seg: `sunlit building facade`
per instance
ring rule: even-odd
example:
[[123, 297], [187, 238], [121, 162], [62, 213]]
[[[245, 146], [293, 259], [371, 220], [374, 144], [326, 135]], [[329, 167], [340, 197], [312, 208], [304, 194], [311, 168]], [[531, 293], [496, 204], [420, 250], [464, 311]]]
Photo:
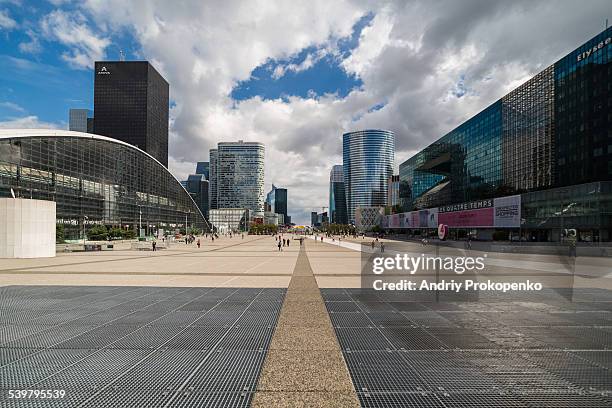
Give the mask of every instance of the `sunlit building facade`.
[[239, 142], [222, 142], [217, 145], [216, 173], [217, 209], [234, 208], [242, 208], [250, 210], [252, 216], [263, 216], [264, 210], [264, 159], [265, 149], [263, 143], [237, 141]]
[[518, 195], [522, 203], [520, 227], [529, 240], [558, 241], [567, 229], [576, 229], [578, 236], [587, 241], [610, 241], [612, 225], [612, 202], [609, 184], [612, 180], [612, 42], [612, 28], [608, 28], [448, 133], [400, 165], [400, 185], [403, 211], [427, 209]]
[[362, 130], [343, 134], [343, 163], [344, 185], [346, 193], [347, 213], [349, 223], [355, 223], [355, 211], [357, 207], [363, 207], [386, 206], [387, 200], [388, 180], [393, 174], [395, 143], [393, 132], [385, 130]]

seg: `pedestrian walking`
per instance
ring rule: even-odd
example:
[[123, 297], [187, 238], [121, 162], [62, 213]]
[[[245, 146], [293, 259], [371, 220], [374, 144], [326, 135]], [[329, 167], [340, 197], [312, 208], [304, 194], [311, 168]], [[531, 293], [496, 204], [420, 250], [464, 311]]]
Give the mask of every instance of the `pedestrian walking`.
[[282, 247], [280, 239], [278, 242], [278, 250], [281, 251], [282, 251]]
[[373, 241], [372, 240], [371, 245], [372, 251], [375, 247], [375, 242]]
[[156, 249], [156, 241], [153, 241], [152, 244], [152, 251], [154, 251], [155, 253]]
[[380, 245], [381, 253], [384, 253], [385, 245], [384, 247], [384, 242], [381, 242]]
[[197, 247], [200, 248], [201, 243], [199, 238], [197, 241]]

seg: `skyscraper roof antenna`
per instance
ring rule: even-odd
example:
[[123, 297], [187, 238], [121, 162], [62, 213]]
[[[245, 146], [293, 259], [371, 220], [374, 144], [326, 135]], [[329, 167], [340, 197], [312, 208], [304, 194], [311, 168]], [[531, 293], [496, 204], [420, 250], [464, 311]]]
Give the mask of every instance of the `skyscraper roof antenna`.
[[120, 61], [125, 61], [125, 55], [122, 49], [121, 51], [120, 49], [119, 54]]

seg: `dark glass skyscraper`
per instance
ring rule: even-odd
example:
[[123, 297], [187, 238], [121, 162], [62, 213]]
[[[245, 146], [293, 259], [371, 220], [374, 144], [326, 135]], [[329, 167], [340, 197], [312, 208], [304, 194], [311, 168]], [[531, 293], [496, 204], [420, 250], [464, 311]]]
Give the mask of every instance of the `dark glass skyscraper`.
[[287, 204], [287, 189], [283, 188], [278, 188], [273, 183], [272, 189], [266, 196], [266, 202], [267, 206], [271, 212], [278, 214], [283, 214], [285, 223], [288, 223]]
[[385, 130], [364, 130], [343, 134], [343, 167], [348, 219], [350, 223], [355, 223], [355, 209], [358, 207], [385, 206], [387, 201], [388, 180], [393, 174], [394, 153], [395, 147], [393, 132]]
[[329, 209], [330, 221], [331, 223], [342, 224], [347, 224], [348, 220], [346, 206], [346, 195], [345, 191], [343, 167], [342, 165], [334, 165], [330, 173]]
[[168, 128], [169, 106], [169, 84], [155, 69], [148, 61], [97, 61], [95, 65], [94, 98], [94, 133], [123, 141], [139, 148], [147, 152], [167, 167], [168, 163]]
[[192, 197], [194, 201], [200, 210], [204, 217], [208, 218], [209, 208], [208, 202], [209, 188], [209, 182], [203, 174], [193, 174], [188, 176], [185, 187], [188, 192]]
[[196, 169], [196, 174], [204, 175], [206, 180], [209, 180], [210, 174], [210, 163], [208, 162], [197, 162]]

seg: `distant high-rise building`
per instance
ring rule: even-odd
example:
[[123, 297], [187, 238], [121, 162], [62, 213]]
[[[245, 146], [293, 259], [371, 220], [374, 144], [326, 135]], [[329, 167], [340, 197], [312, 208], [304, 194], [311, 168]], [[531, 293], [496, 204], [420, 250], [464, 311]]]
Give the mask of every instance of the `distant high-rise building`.
[[209, 180], [210, 167], [210, 163], [208, 162], [197, 162], [196, 169], [196, 173], [194, 174], [200, 174], [205, 176], [206, 180]]
[[[217, 145], [217, 160], [215, 168], [216, 172], [217, 203], [218, 209], [233, 208], [240, 208], [249, 209], [253, 216], [263, 216], [264, 210], [264, 159], [265, 149], [263, 143], [237, 141], [239, 142], [222, 142]], [[213, 167], [211, 158], [211, 171]]]
[[218, 209], [217, 192], [217, 167], [218, 149], [211, 149], [209, 152], [209, 209]]
[[290, 219], [287, 214], [287, 189], [283, 188], [279, 188], [272, 184], [272, 190], [267, 194], [266, 199], [266, 210], [278, 214], [283, 214], [283, 219], [286, 224]]
[[399, 175], [393, 175], [388, 179], [387, 206], [396, 206], [400, 205], [400, 182]]
[[194, 174], [188, 176], [185, 187], [187, 191], [192, 197], [194, 201], [206, 219], [208, 218], [209, 208], [208, 201], [209, 191], [209, 181], [201, 174]]
[[312, 227], [316, 227], [318, 222], [318, 215], [316, 211], [312, 211], [314, 212], [311, 212], [311, 225]]
[[334, 165], [330, 173], [329, 207], [330, 222], [338, 224], [348, 224], [348, 221], [346, 205], [346, 198], [344, 181], [343, 166], [341, 165]]
[[135, 146], [145, 151], [167, 167], [168, 161], [169, 84], [155, 69], [148, 61], [96, 61], [95, 66], [94, 97], [94, 133], [120, 140]]
[[88, 109], [69, 109], [69, 130], [74, 131], [88, 133], [93, 133], [93, 112]]
[[343, 167], [347, 206], [348, 219], [350, 223], [355, 223], [355, 208], [360, 207], [386, 206], [387, 200], [388, 180], [393, 175], [394, 152], [395, 148], [393, 132], [382, 130], [362, 130], [343, 134]]

